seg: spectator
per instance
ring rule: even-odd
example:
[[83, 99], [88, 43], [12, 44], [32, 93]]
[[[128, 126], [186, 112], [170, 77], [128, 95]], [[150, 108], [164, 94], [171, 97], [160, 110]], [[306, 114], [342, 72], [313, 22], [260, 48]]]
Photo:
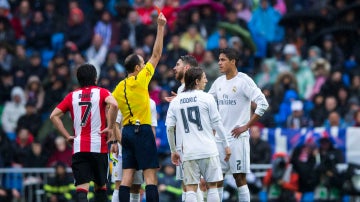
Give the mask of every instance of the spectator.
[[71, 161], [72, 151], [70, 147], [68, 147], [68, 146], [65, 139], [61, 136], [57, 136], [54, 142], [55, 142], [55, 151], [52, 152], [49, 156], [49, 158], [47, 164], [49, 167], [56, 165], [55, 164], [60, 162], [70, 167], [71, 165]]
[[237, 1], [239, 2], [235, 2], [234, 8], [235, 8], [237, 12], [237, 16], [238, 18], [243, 20], [248, 23], [251, 19], [252, 15], [251, 9], [250, 11], [249, 5], [246, 5], [245, 1]]
[[197, 41], [196, 43], [195, 41], [194, 48], [194, 52], [191, 53], [191, 55], [195, 57], [198, 62], [198, 63], [202, 63], [204, 58], [205, 50], [204, 45]]
[[312, 123], [310, 121], [306, 116], [305, 118], [303, 107], [303, 102], [299, 100], [296, 100], [291, 102], [291, 111], [292, 111], [290, 116], [288, 116], [286, 126], [288, 128], [295, 129], [299, 129], [308, 127], [312, 127]]
[[27, 101], [35, 104], [35, 106], [36, 110], [40, 110], [42, 108], [44, 100], [44, 95], [45, 93], [42, 85], [40, 80], [38, 76], [30, 76], [28, 79], [27, 84], [25, 88], [25, 96]]
[[286, 91], [290, 90], [297, 91], [297, 81], [294, 76], [290, 73], [289, 72], [286, 72], [279, 74], [273, 88], [274, 90], [274, 94], [272, 102], [273, 106], [272, 105], [274, 112], [277, 112], [279, 109], [280, 103], [283, 101]]
[[313, 62], [311, 67], [314, 75], [315, 77], [315, 83], [312, 90], [311, 94], [311, 98], [312, 98], [317, 94], [319, 93], [323, 85], [326, 81], [328, 78], [330, 69], [330, 65], [328, 61], [322, 58], [318, 58]]
[[298, 189], [298, 184], [299, 176], [293, 169], [291, 164], [289, 164], [288, 158], [286, 154], [278, 152], [280, 153], [275, 153], [273, 159], [272, 164], [272, 168], [267, 171], [266, 175], [263, 180], [263, 184], [267, 187], [268, 201], [271, 202], [283, 201], [296, 202], [295, 193]]
[[13, 188], [11, 189], [5, 188], [1, 186], [0, 187], [0, 201], [3, 202], [18, 200], [20, 200], [21, 195], [19, 191], [18, 190]]
[[26, 112], [25, 107], [25, 101], [26, 103], [24, 92], [22, 88], [20, 87], [14, 87], [11, 92], [11, 101], [7, 102], [6, 101], [2, 115], [2, 127], [5, 132], [11, 140], [15, 140], [15, 133], [17, 125], [18, 119]]
[[91, 46], [87, 49], [86, 53], [86, 57], [87, 61], [95, 66], [97, 70], [97, 75], [100, 76], [100, 72], [101, 70], [100, 68], [103, 64], [105, 62], [108, 49], [102, 38], [99, 34], [95, 34], [93, 37]]
[[253, 38], [256, 44], [258, 49], [256, 55], [256, 56], [261, 57], [265, 57], [266, 55], [267, 47], [268, 43], [277, 42], [282, 40], [284, 35], [284, 30], [277, 25], [281, 17], [280, 13], [274, 9], [269, 4], [268, 0], [261, 0], [260, 3], [261, 6], [253, 11], [252, 17], [248, 25], [251, 32]]
[[130, 46], [133, 48], [142, 44], [143, 33], [143, 25], [137, 12], [133, 10], [134, 11], [130, 11], [125, 22], [121, 25], [119, 32], [119, 39], [120, 41], [127, 40], [130, 42]]
[[8, 47], [7, 47], [3, 44], [1, 45], [0, 43], [0, 70], [9, 71], [13, 70], [11, 65], [13, 60], [13, 57], [9, 51]]
[[175, 172], [175, 167], [172, 163], [170, 157], [168, 157], [163, 161], [161, 169], [159, 173], [158, 173], [159, 195], [160, 202], [166, 202], [170, 201], [175, 202], [180, 202], [181, 200], [182, 189], [181, 186], [181, 181], [177, 180], [176, 181]]
[[27, 129], [23, 128], [19, 128], [17, 131], [17, 136], [15, 142], [13, 142], [12, 147], [13, 152], [12, 163], [12, 167], [16, 168], [17, 167], [25, 167], [27, 164], [29, 155], [31, 152], [31, 145], [34, 139], [32, 135]]
[[319, 152], [316, 143], [316, 135], [312, 133], [307, 134], [302, 136], [303, 138], [302, 144], [297, 145], [294, 149], [291, 156], [291, 161], [290, 161], [294, 168], [294, 171], [298, 173], [301, 178], [299, 178], [299, 190], [305, 199], [306, 195], [313, 192], [315, 188], [316, 184], [316, 177], [315, 172], [316, 166], [320, 163]]
[[350, 93], [348, 88], [346, 86], [341, 86], [337, 92], [335, 92], [337, 96], [338, 106], [338, 111], [341, 117], [344, 117], [345, 115], [349, 110], [349, 105], [348, 101], [350, 97]]
[[326, 35], [323, 40], [323, 48], [322, 57], [329, 61], [331, 65], [331, 71], [342, 71], [343, 69], [344, 56], [343, 53], [339, 47], [335, 44], [334, 37], [331, 35]]
[[203, 45], [205, 45], [205, 41], [204, 40], [201, 36], [195, 25], [190, 25], [189, 27], [188, 25], [187, 31], [180, 36], [180, 46], [184, 48], [187, 51], [191, 53], [194, 51], [195, 43], [198, 42], [202, 44]]
[[91, 25], [92, 26], [96, 26], [97, 22], [101, 21], [103, 17], [104, 13], [108, 12], [109, 17], [111, 17], [110, 11], [109, 13], [105, 8], [105, 2], [102, 0], [94, 0], [93, 3], [92, 8], [92, 12], [89, 12], [87, 18], [90, 19]]
[[346, 124], [342, 118], [340, 116], [339, 112], [335, 111], [333, 111], [329, 113], [327, 120], [325, 120], [324, 125], [324, 127], [329, 128], [329, 129], [333, 127], [336, 127], [340, 129], [341, 128], [346, 128]]
[[344, 163], [344, 157], [341, 151], [335, 148], [332, 141], [329, 136], [325, 131], [319, 141], [320, 147], [320, 156], [321, 162], [316, 169], [316, 175], [318, 184], [317, 185], [314, 192], [314, 201], [328, 201], [332, 202], [341, 200], [341, 197], [342, 179], [340, 174], [336, 167], [338, 163]]
[[37, 51], [40, 51], [47, 48], [50, 48], [51, 43], [50, 42], [51, 36], [54, 30], [51, 30], [51, 28], [50, 24], [46, 21], [45, 20], [41, 11], [36, 11], [32, 20], [30, 21], [29, 26], [26, 27], [25, 31], [26, 41], [27, 47], [28, 47]]
[[32, 75], [34, 75], [38, 76], [40, 80], [42, 80], [46, 77], [47, 73], [46, 69], [42, 66], [41, 60], [41, 56], [39, 52], [36, 52], [34, 51], [31, 56], [29, 62], [30, 60], [29, 66], [26, 67], [26, 72], [25, 70], [26, 76], [26, 78], [28, 78]]
[[72, 193], [75, 188], [73, 185], [73, 178], [68, 175], [66, 169], [67, 167], [68, 166], [62, 163], [58, 163], [54, 166], [55, 168], [55, 176], [50, 178], [49, 177], [48, 183], [44, 185], [44, 189], [46, 193], [47, 200], [50, 202], [66, 202], [71, 200], [72, 198]]
[[21, 0], [21, 1], [19, 4], [18, 8], [15, 13], [13, 19], [11, 19], [16, 35], [16, 38], [21, 40], [25, 40], [25, 33], [24, 35], [25, 30], [29, 25], [32, 18], [32, 12], [30, 6], [30, 2], [26, 0]]
[[26, 50], [24, 45], [19, 43], [19, 44], [16, 45], [15, 50], [15, 56], [12, 62], [11, 67], [12, 65], [12, 69], [11, 71], [14, 76], [14, 80], [15, 84], [16, 85], [20, 86], [25, 87], [27, 80], [29, 75], [27, 75], [28, 71], [27, 69], [30, 65], [30, 62], [26, 54]]
[[310, 99], [311, 93], [314, 86], [315, 81], [314, 80], [314, 75], [311, 70], [309, 66], [303, 66], [305, 65], [301, 64], [301, 60], [300, 57], [294, 57], [290, 59], [291, 63], [291, 71], [294, 75], [297, 81], [299, 97], [306, 100]]
[[[342, 79], [342, 72], [340, 71], [333, 71], [330, 76], [326, 81], [321, 88], [320, 93], [322, 93], [325, 97], [329, 96], [333, 96], [334, 94], [334, 92], [338, 92], [341, 87], [345, 86], [345, 84]], [[337, 94], [334, 95], [337, 97]]]
[[177, 61], [179, 57], [183, 55], [187, 55], [188, 51], [181, 47], [180, 42], [180, 37], [176, 34], [171, 37], [171, 41], [168, 43], [167, 47], [167, 51], [166, 58], [165, 62], [169, 67], [174, 65]]
[[36, 108], [36, 106], [34, 102], [32, 101], [28, 101], [25, 106], [26, 112], [26, 113], [19, 118], [17, 123], [17, 127], [21, 128], [25, 128], [29, 130], [36, 138], [39, 130], [42, 125], [42, 121], [41, 117]]
[[12, 158], [13, 156], [12, 152], [12, 147], [11, 143], [9, 139], [6, 135], [4, 131], [1, 128], [0, 131], [0, 168], [9, 167], [11, 166]]
[[261, 88], [265, 87], [267, 85], [272, 85], [275, 83], [279, 73], [278, 72], [276, 65], [272, 59], [264, 59], [261, 65], [261, 70], [260, 72], [256, 74], [255, 79], [254, 79], [257, 85]]
[[203, 68], [205, 73], [207, 77], [208, 82], [206, 86], [204, 91], [207, 92], [210, 88], [213, 83], [221, 74], [219, 70], [217, 60], [215, 60], [215, 58], [212, 52], [210, 51], [205, 51], [202, 63], [198, 61]]
[[275, 115], [275, 121], [278, 127], [284, 127], [286, 126], [286, 122], [288, 118], [291, 114], [291, 104], [294, 100], [298, 100], [298, 95], [296, 91], [292, 90], [287, 90], [285, 93], [283, 100], [280, 104], [278, 113], [276, 114]]
[[4, 71], [0, 71], [1, 75], [0, 76], [0, 105], [2, 105], [3, 106], [5, 102], [9, 101], [12, 99], [11, 96], [11, 92], [14, 86], [14, 79], [13, 75], [9, 72]]
[[11, 46], [15, 45], [15, 33], [9, 21], [6, 17], [0, 16], [0, 42], [4, 44], [10, 45]]
[[31, 145], [31, 150], [29, 154], [28, 155], [27, 160], [25, 164], [25, 167], [36, 168], [41, 168], [46, 166], [47, 158], [46, 154], [43, 152], [41, 143], [38, 141], [33, 141]]
[[90, 25], [85, 21], [83, 11], [78, 8], [74, 8], [70, 10], [69, 19], [67, 25], [67, 27], [65, 33], [65, 40], [66, 42], [65, 45], [67, 49], [83, 51], [89, 46], [91, 42], [92, 32]]
[[348, 100], [349, 110], [346, 114], [345, 113], [344, 120], [347, 126], [356, 126], [358, 124], [357, 121], [357, 117], [356, 113], [359, 111], [360, 107], [359, 100], [358, 101], [357, 97], [352, 97]]
[[[109, 11], [103, 11], [101, 15], [101, 18], [97, 22], [94, 28], [94, 34], [96, 35], [100, 35], [103, 40], [103, 43], [108, 49], [110, 46], [112, 35], [112, 20]], [[95, 2], [102, 2], [102, 0], [98, 0]]]
[[269, 164], [271, 161], [271, 149], [269, 143], [261, 139], [261, 133], [262, 127], [260, 123], [258, 124], [254, 124], [250, 129], [250, 150], [252, 151], [250, 154], [250, 160], [251, 164]]
[[56, 10], [56, 4], [55, 0], [46, 0], [45, 2], [44, 13], [43, 13], [45, 21], [49, 24], [51, 31], [52, 29], [54, 33], [60, 32], [64, 32], [65, 28], [65, 23], [62, 18]]
[[319, 127], [323, 126], [323, 124], [326, 118], [327, 114], [327, 112], [325, 106], [325, 99], [323, 95], [321, 94], [317, 94], [313, 97], [312, 101], [313, 105], [313, 109], [310, 112], [310, 117], [312, 120], [314, 127]]
[[355, 112], [354, 117], [354, 125], [352, 126], [359, 127], [360, 127], [360, 110], [359, 110]]

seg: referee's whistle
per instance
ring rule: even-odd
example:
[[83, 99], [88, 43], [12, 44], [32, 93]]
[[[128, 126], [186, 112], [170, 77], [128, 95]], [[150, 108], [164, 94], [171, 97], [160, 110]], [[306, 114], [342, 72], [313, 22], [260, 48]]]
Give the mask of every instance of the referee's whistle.
[[138, 120], [136, 120], [135, 127], [135, 133], [138, 133], [140, 128], [140, 121]]

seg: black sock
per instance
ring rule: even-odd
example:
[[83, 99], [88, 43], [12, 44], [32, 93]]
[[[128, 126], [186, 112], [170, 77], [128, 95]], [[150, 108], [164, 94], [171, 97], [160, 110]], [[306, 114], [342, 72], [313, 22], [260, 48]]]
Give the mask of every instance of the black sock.
[[119, 202], [129, 202], [130, 198], [130, 187], [121, 185], [119, 188]]
[[83, 191], [78, 191], [77, 189], [76, 194], [77, 202], [88, 202], [87, 196], [87, 192]]
[[94, 197], [96, 202], [108, 202], [108, 200], [106, 190], [101, 189], [96, 191], [95, 192], [95, 193]]
[[145, 189], [146, 189], [146, 201], [149, 202], [159, 202], [159, 195], [157, 185], [147, 185]]

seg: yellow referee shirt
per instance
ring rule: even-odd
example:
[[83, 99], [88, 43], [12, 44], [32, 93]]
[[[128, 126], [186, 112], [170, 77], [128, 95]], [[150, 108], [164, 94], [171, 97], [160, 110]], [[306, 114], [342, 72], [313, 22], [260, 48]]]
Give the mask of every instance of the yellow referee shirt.
[[112, 94], [117, 101], [120, 110], [123, 116], [123, 124], [126, 125], [131, 124], [135, 124], [136, 120], [139, 120], [141, 124], [147, 124], [151, 125], [151, 115], [149, 95], [148, 90], [148, 86], [151, 79], [154, 73], [154, 68], [151, 63], [147, 62], [143, 69], [139, 72], [137, 76], [128, 77], [121, 81], [116, 87]]

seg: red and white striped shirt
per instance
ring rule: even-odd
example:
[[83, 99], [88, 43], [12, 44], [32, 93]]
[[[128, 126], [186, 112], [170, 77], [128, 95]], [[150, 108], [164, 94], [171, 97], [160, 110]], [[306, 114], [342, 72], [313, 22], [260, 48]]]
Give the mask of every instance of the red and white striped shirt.
[[57, 107], [60, 110], [65, 113], [68, 111], [70, 111], [73, 122], [73, 128], [75, 136], [73, 146], [73, 154], [79, 152], [83, 152], [106, 153], [108, 152], [106, 141], [107, 141], [107, 134], [100, 134], [99, 132], [105, 128], [106, 128], [106, 104], [105, 99], [112, 94], [108, 90], [95, 86], [91, 86], [78, 89], [68, 94]]

